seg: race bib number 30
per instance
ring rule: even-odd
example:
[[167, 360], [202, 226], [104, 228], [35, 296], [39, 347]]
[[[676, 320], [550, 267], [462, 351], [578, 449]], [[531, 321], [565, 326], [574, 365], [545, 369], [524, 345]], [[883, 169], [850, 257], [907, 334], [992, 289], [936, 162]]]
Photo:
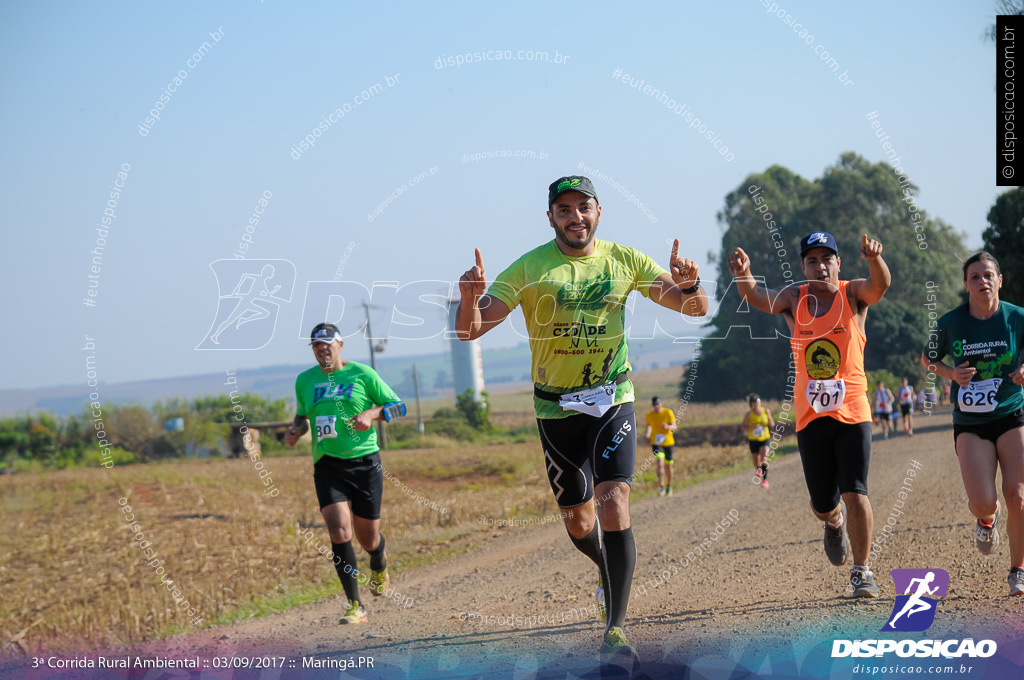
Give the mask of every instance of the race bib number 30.
[[983, 413], [993, 411], [998, 404], [996, 400], [996, 394], [1002, 381], [999, 377], [970, 383], [966, 387], [960, 387], [958, 393], [959, 408], [962, 412]]
[[807, 401], [816, 413], [824, 413], [836, 411], [842, 408], [846, 394], [846, 387], [843, 379], [814, 380], [808, 380], [806, 392]]
[[336, 423], [336, 416], [316, 416], [316, 427], [318, 440], [337, 438]]

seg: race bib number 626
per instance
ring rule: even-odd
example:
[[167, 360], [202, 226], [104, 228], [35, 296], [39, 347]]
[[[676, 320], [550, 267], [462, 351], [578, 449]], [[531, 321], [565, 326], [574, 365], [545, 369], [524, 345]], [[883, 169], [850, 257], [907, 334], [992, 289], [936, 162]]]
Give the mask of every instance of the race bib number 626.
[[996, 394], [1002, 381], [999, 377], [986, 380], [971, 382], [965, 387], [960, 387], [958, 394], [959, 407], [962, 412], [984, 413], [993, 411], [998, 404], [996, 400]]

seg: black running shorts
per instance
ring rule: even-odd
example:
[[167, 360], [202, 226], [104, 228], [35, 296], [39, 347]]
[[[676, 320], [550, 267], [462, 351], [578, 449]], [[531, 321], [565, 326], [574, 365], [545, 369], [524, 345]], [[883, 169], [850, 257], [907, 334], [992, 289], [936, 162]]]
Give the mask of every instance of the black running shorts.
[[379, 451], [373, 454], [353, 459], [342, 459], [325, 454], [314, 466], [314, 478], [317, 496], [321, 510], [331, 504], [350, 501], [352, 514], [364, 519], [379, 520], [383, 487], [383, 473]]
[[906, 416], [911, 415], [913, 404], [900, 404], [900, 411], [902, 416]]
[[1024, 409], [1018, 409], [1014, 413], [987, 423], [974, 425], [954, 424], [954, 447], [958, 436], [962, 433], [972, 433], [983, 439], [995, 444], [1000, 436], [1013, 429], [1024, 427]]
[[636, 454], [636, 427], [634, 406], [631, 401], [614, 406], [600, 418], [580, 413], [563, 419], [537, 419], [549, 482], [559, 508], [575, 507], [593, 498], [595, 486], [601, 482], [616, 481], [630, 483], [634, 474]]
[[871, 423], [847, 424], [827, 416], [814, 419], [802, 430], [797, 433], [798, 445], [806, 483], [811, 499], [812, 507], [819, 513], [831, 512], [839, 503], [842, 493], [868, 494], [867, 482], [871, 443]]
[[759, 454], [761, 447], [766, 447], [770, 445], [770, 440], [759, 441], [753, 440], [748, 440], [748, 444], [749, 448], [751, 454]]
[[663, 458], [666, 462], [671, 463], [673, 462], [673, 446], [656, 445], [652, 445], [652, 452], [656, 457]]

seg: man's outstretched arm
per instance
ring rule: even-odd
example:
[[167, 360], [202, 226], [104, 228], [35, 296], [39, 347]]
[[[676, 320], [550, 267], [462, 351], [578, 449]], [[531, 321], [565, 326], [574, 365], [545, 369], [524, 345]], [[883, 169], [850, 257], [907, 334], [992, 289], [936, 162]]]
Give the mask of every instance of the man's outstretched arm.
[[669, 265], [669, 273], [663, 274], [651, 285], [650, 296], [653, 301], [660, 305], [689, 316], [697, 317], [707, 315], [709, 303], [706, 293], [700, 284], [698, 265], [692, 260], [678, 257], [679, 242], [676, 238], [671, 251]]
[[728, 260], [727, 265], [736, 283], [738, 292], [743, 300], [758, 310], [771, 314], [780, 314], [791, 311], [790, 295], [785, 294], [793, 288], [773, 289], [758, 285], [750, 270], [750, 257], [738, 246]]
[[504, 320], [511, 311], [505, 303], [491, 296], [485, 295], [487, 284], [485, 271], [480, 250], [475, 248], [476, 264], [460, 277], [459, 287], [461, 300], [456, 312], [455, 326], [460, 340], [466, 341], [476, 339]]

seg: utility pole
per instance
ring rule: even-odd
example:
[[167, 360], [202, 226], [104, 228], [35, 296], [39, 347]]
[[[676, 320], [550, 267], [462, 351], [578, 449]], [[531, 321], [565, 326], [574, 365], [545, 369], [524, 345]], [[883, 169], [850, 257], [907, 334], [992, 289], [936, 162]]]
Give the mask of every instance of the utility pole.
[[[376, 349], [373, 342], [373, 336], [370, 323], [370, 308], [378, 308], [364, 301], [362, 303], [365, 313], [365, 323], [366, 333], [368, 340], [371, 366], [376, 372], [375, 351], [383, 351], [384, 345], [382, 342]], [[378, 442], [381, 450], [387, 450], [387, 444], [385, 424], [382, 420], [377, 422]]]
[[416, 365], [414, 362], [412, 368], [412, 372], [416, 402], [417, 430], [421, 437], [424, 433], [424, 427], [421, 416], [420, 401], [420, 395], [418, 381], [418, 375]]

